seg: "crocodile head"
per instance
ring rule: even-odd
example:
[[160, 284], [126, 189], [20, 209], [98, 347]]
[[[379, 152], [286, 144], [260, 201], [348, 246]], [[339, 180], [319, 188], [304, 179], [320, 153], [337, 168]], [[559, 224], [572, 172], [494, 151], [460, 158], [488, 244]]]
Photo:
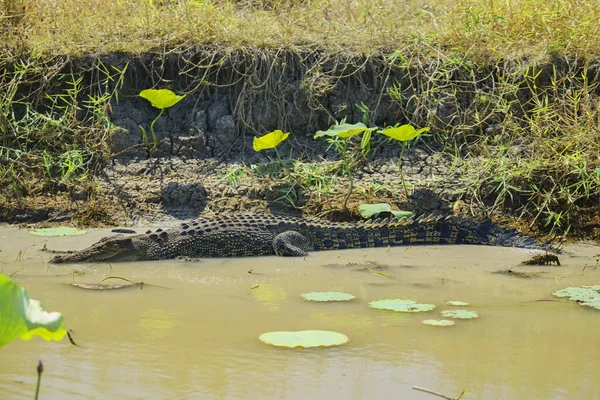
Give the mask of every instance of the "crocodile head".
[[143, 246], [137, 245], [133, 237], [125, 237], [122, 235], [115, 236], [104, 238], [91, 246], [85, 249], [68, 254], [54, 256], [49, 262], [54, 263], [96, 262], [125, 261], [133, 261], [142, 258], [145, 253]]

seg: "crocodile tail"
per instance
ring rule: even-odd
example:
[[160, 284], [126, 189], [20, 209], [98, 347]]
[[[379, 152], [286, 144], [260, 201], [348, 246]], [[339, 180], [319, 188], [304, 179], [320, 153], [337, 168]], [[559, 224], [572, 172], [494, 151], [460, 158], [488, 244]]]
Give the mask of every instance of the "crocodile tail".
[[387, 220], [389, 239], [389, 244], [396, 245], [405, 245], [425, 243], [442, 244], [472, 244], [541, 249], [542, 248], [534, 238], [522, 235], [516, 230], [500, 226], [488, 220], [479, 221], [458, 217], [423, 216], [404, 220]]

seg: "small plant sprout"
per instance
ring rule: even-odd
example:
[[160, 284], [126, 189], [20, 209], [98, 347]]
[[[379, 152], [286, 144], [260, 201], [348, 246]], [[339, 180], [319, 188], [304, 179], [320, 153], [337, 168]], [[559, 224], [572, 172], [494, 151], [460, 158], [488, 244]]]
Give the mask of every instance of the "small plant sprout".
[[173, 106], [183, 99], [185, 95], [180, 96], [167, 89], [147, 89], [140, 92], [139, 96], [151, 102], [152, 106], [160, 110], [158, 116], [154, 119], [150, 125], [150, 130], [153, 143], [151, 147], [149, 147], [147, 133], [143, 127], [139, 126], [142, 132], [143, 139], [146, 144], [150, 157], [158, 144], [154, 129], [154, 126], [156, 122], [162, 115], [165, 109]]
[[408, 198], [409, 196], [404, 177], [402, 169], [402, 165], [403, 155], [408, 142], [414, 139], [424, 132], [430, 131], [429, 127], [422, 128], [417, 131], [411, 124], [405, 124], [405, 125], [390, 127], [378, 131], [378, 132], [391, 138], [398, 141], [402, 141], [402, 147], [399, 154], [398, 163], [398, 168], [400, 176], [401, 176], [402, 184], [405, 190], [406, 197]]

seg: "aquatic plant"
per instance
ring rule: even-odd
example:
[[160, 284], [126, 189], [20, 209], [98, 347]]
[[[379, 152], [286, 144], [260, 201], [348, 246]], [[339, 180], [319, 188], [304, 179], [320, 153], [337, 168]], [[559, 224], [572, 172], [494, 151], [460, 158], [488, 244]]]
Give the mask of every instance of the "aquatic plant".
[[34, 336], [41, 336], [45, 341], [55, 340], [59, 341], [67, 334], [67, 330], [65, 329], [63, 316], [57, 312], [46, 312], [39, 301], [30, 299], [25, 289], [11, 280], [7, 276], [0, 274], [0, 348], [18, 337], [24, 340], [29, 340]]
[[334, 331], [314, 330], [304, 330], [302, 331], [282, 331], [268, 332], [260, 335], [259, 340], [264, 343], [279, 347], [296, 348], [327, 347], [341, 345], [349, 341], [349, 338], [345, 335]]
[[355, 299], [356, 296], [348, 293], [338, 292], [311, 292], [307, 293], [300, 294], [306, 300], [317, 302], [323, 302], [344, 301], [349, 301]]
[[387, 299], [385, 300], [378, 300], [369, 302], [368, 306], [372, 308], [384, 310], [389, 310], [399, 312], [407, 312], [411, 313], [420, 312], [424, 312], [433, 310], [436, 306], [432, 304], [424, 304], [418, 303], [412, 300], [396, 299]]

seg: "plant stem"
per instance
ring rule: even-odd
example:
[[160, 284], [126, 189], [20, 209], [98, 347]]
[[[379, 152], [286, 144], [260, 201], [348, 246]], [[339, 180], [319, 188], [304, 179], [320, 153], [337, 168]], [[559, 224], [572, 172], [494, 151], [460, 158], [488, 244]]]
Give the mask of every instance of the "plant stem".
[[156, 122], [162, 115], [164, 111], [164, 107], [158, 115], [152, 122], [150, 125], [150, 129], [153, 141], [153, 145], [151, 149], [149, 151], [151, 157], [152, 153], [156, 148], [158, 144], [154, 129], [154, 126]]
[[401, 179], [402, 184], [403, 188], [404, 186], [405, 194], [408, 201], [409, 195], [404, 178], [402, 166], [403, 154], [406, 146], [405, 142], [402, 142], [402, 148], [399, 155], [398, 162], [398, 168]]
[[40, 388], [41, 381], [41, 377], [43, 372], [43, 365], [41, 359], [40, 359], [37, 367], [38, 377], [37, 382], [35, 395], [34, 399], [37, 400], [38, 400]]

